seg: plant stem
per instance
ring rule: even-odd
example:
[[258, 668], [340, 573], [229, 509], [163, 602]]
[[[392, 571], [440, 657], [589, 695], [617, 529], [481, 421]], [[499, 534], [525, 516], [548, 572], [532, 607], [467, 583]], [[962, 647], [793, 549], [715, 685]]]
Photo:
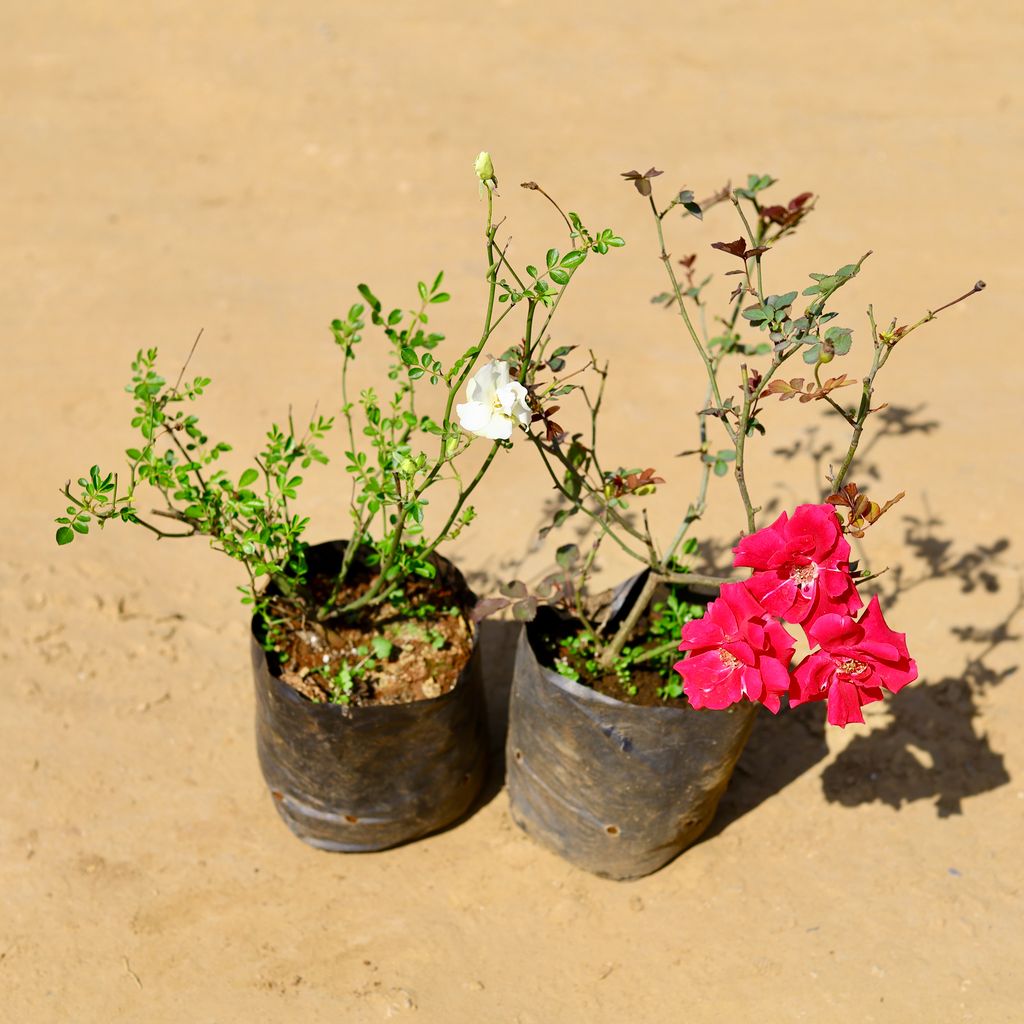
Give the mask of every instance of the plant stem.
[[[759, 244], [736, 195], [732, 193], [730, 197], [733, 204], [742, 221], [752, 248], [758, 248]], [[760, 303], [764, 306], [764, 292], [762, 278], [761, 253], [755, 253], [755, 260], [758, 286], [757, 291]], [[746, 267], [746, 259], [744, 262]]]
[[871, 369], [864, 379], [860, 405], [854, 421], [850, 444], [839, 471], [830, 483], [837, 493], [846, 480], [861, 439], [866, 420], [872, 411], [870, 407], [875, 376], [885, 364], [896, 344], [923, 325], [935, 319], [939, 313], [967, 299], [983, 290], [987, 284], [980, 280], [968, 291], [933, 311], [929, 311], [916, 322], [906, 327], [897, 328], [894, 321], [893, 328], [880, 336], [875, 321], [873, 308], [869, 306], [867, 313], [869, 319], [875, 351]]
[[[662, 568], [668, 571], [680, 545], [684, 540], [692, 523], [701, 518], [706, 510], [706, 502], [712, 466], [703, 458], [707, 453], [707, 414], [701, 411], [698, 415], [699, 425], [700, 449], [702, 457], [702, 465], [701, 480], [696, 501], [690, 504], [686, 513], [662, 560]], [[705, 395], [704, 408], [708, 406], [711, 396], [710, 384]]]
[[649, 200], [657, 231], [661, 259], [668, 275], [680, 314], [693, 343], [705, 366], [717, 407], [722, 406], [715, 370], [707, 353], [698, 336], [690, 317], [685, 308], [682, 290], [672, 267], [670, 257], [666, 250], [662, 220], [659, 215], [652, 195]]
[[439, 454], [427, 475], [402, 504], [397, 516], [378, 575], [364, 594], [339, 610], [339, 614], [348, 614], [382, 599], [392, 590], [394, 581], [389, 579], [389, 573], [397, 561], [410, 508], [433, 482], [448, 458], [447, 445], [450, 433], [452, 408], [457, 394], [476, 362], [493, 329], [492, 324], [496, 292], [495, 229], [493, 225], [493, 192], [487, 186], [487, 219], [486, 234], [488, 295], [484, 323], [479, 343], [472, 348], [455, 386], [450, 385], [442, 425]]
[[634, 664], [639, 664], [657, 657], [662, 654], [672, 650], [678, 650], [680, 641], [677, 638], [666, 642], [656, 647], [644, 651], [632, 659]]
[[650, 571], [640, 593], [610, 642], [602, 651], [598, 660], [602, 668], [609, 669], [623, 649], [627, 640], [646, 611], [662, 579], [655, 573]]
[[871, 369], [863, 381], [862, 393], [860, 403], [853, 427], [850, 443], [839, 471], [830, 483], [834, 491], [839, 492], [850, 469], [860, 441], [867, 418], [870, 412], [870, 404], [873, 393], [873, 382], [877, 373], [886, 360], [892, 348], [884, 341], [876, 345]]
[[743, 403], [737, 435], [735, 451], [736, 452], [734, 473], [744, 506], [747, 522], [748, 535], [755, 532], [755, 519], [757, 510], [753, 507], [746, 482], [745, 471], [745, 442], [749, 421], [751, 405], [751, 398], [747, 368], [744, 363], [741, 368], [743, 385]]
[[[531, 435], [531, 439], [537, 447], [541, 454], [542, 461], [559, 493], [595, 522], [624, 552], [644, 565], [648, 565], [648, 559], [627, 545], [610, 527], [606, 521], [569, 492], [552, 468], [547, 457], [547, 450], [536, 436]], [[643, 541], [644, 537], [627, 525], [627, 529]], [[593, 490], [587, 481], [583, 481], [589, 493], [594, 494]]]
[[460, 495], [458, 500], [446, 522], [434, 541], [422, 552], [422, 558], [430, 555], [447, 536], [449, 531], [456, 520], [466, 501], [479, 483], [488, 469], [496, 454], [501, 447], [501, 443], [495, 441], [484, 461], [468, 487], [460, 491]]

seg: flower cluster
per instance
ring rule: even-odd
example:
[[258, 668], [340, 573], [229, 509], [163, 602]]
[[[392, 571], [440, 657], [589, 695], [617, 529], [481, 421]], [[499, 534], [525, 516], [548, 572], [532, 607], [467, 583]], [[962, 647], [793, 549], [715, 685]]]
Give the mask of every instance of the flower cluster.
[[[892, 631], [885, 622], [876, 596], [855, 619], [862, 604], [850, 566], [850, 549], [832, 505], [800, 505], [791, 517], [784, 512], [773, 524], [741, 540], [734, 550], [734, 566], [751, 568], [754, 574], [743, 582], [723, 585], [720, 597], [710, 604], [704, 617], [684, 625], [679, 649], [689, 654], [674, 666], [683, 679], [684, 690], [693, 707], [722, 709], [743, 699], [761, 703], [777, 714], [783, 694], [788, 694], [790, 706], [826, 699], [828, 723], [839, 726], [863, 721], [862, 706], [882, 699], [882, 689], [895, 693], [917, 677], [916, 663], [909, 657], [904, 634]], [[800, 625], [813, 651], [793, 671], [790, 666], [795, 643], [780, 623]]]

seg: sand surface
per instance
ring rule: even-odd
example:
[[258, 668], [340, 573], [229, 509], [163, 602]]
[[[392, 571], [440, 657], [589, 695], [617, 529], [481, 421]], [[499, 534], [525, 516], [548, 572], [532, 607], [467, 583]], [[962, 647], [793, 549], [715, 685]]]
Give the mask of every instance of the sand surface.
[[[1013, 3], [571, 3], [57, 3], [39, 0], [0, 11], [0, 114], [2, 118], [3, 526], [0, 554], [0, 894], [0, 1021], [22, 1024], [432, 1021], [531, 1024], [620, 1021], [1011, 1022], [1024, 1016], [1022, 885], [1024, 714], [1019, 696], [1021, 454], [1019, 450], [1023, 9]], [[893, 625], [908, 632], [922, 680], [848, 731], [826, 731], [813, 710], [759, 723], [711, 836], [655, 876], [623, 885], [588, 877], [535, 846], [511, 824], [502, 790], [455, 830], [391, 852], [350, 858], [305, 848], [278, 821], [255, 764], [246, 628], [235, 567], [199, 542], [176, 544], [115, 527], [63, 551], [52, 543], [59, 484], [128, 445], [127, 364], [136, 347], [155, 345], [176, 368], [203, 327], [194, 369], [215, 378], [204, 412], [208, 428], [246, 452], [288, 407], [335, 409], [337, 361], [327, 328], [366, 279], [392, 302], [411, 302], [415, 280], [445, 267], [454, 299], [440, 319], [453, 344], [477, 332], [482, 302], [481, 217], [471, 160], [482, 147], [493, 151], [515, 254], [524, 263], [565, 240], [548, 207], [516, 184], [533, 178], [598, 226], [613, 225], [629, 245], [591, 268], [560, 315], [559, 337], [612, 358], [606, 433], [610, 460], [657, 467], [669, 480], [652, 509], [662, 530], [691, 496], [697, 467], [673, 456], [688, 446], [703, 384], [677, 323], [647, 300], [664, 286], [644, 205], [617, 174], [656, 163], [668, 184], [705, 192], [754, 170], [778, 176], [781, 199], [808, 189], [823, 196], [811, 222], [772, 263], [778, 290], [876, 251], [838, 306], [863, 339], [865, 303], [910, 320], [984, 278], [990, 288], [915, 335], [879, 382], [894, 412], [869, 440], [860, 479], [906, 498], [868, 538], [871, 564], [903, 567], [880, 580]], [[448, 552], [478, 578], [539, 572], [552, 551], [530, 548], [545, 481], [521, 444], [480, 495], [480, 521]], [[829, 430], [807, 434], [808, 409], [780, 406], [752, 476], [757, 494], [784, 507], [815, 498]], [[336, 466], [313, 477], [303, 502], [319, 540], [344, 532], [344, 479]], [[672, 221], [672, 249], [726, 265], [706, 243], [738, 234], [724, 212], [703, 229]], [[728, 480], [716, 488], [703, 536], [712, 551], [736, 536], [737, 506]], [[498, 694], [509, 633], [495, 627], [491, 679]], [[610, 583], [628, 568], [609, 556], [601, 569]]]

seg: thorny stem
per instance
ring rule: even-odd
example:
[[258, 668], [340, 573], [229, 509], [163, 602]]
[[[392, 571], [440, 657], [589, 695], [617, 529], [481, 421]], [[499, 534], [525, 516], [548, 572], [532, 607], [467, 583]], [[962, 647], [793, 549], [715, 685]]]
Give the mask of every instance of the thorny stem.
[[721, 408], [722, 402], [715, 373], [710, 358], [700, 340], [684, 304], [683, 293], [671, 263], [665, 244], [662, 219], [659, 215], [652, 195], [649, 200], [657, 231], [661, 259], [668, 275], [680, 314], [688, 332], [704, 364], [717, 406]]
[[895, 345], [920, 327], [936, 318], [939, 313], [980, 292], [986, 287], [985, 282], [979, 280], [971, 289], [955, 299], [931, 311], [914, 323], [906, 327], [897, 327], [895, 321], [889, 331], [879, 334], [872, 307], [867, 308], [875, 351], [871, 369], [863, 381], [861, 400], [853, 425], [850, 443], [839, 471], [830, 482], [834, 492], [838, 492], [843, 485], [851, 467], [862, 436], [866, 420], [872, 411], [871, 404], [875, 376], [887, 361]]
[[755, 519], [757, 510], [753, 507], [746, 482], [745, 469], [745, 444], [747, 427], [749, 423], [751, 404], [751, 394], [750, 383], [746, 364], [741, 367], [743, 402], [738, 432], [737, 430], [735, 465], [734, 473], [743, 502], [746, 516], [748, 533], [753, 533], [755, 529]]
[[[748, 236], [752, 248], [758, 248], [758, 240], [756, 239], [745, 214], [735, 193], [731, 193], [730, 198], [736, 210], [740, 217]], [[759, 301], [764, 304], [764, 292], [762, 278], [761, 253], [755, 253], [755, 259], [758, 285], [757, 289]]]
[[710, 586], [719, 587], [730, 581], [728, 579], [696, 573], [665, 573], [651, 570], [641, 591], [626, 617], [607, 646], [603, 649], [598, 661], [604, 669], [610, 668], [620, 653], [653, 599], [658, 586], [664, 583], [674, 583], [684, 585], [700, 584]]

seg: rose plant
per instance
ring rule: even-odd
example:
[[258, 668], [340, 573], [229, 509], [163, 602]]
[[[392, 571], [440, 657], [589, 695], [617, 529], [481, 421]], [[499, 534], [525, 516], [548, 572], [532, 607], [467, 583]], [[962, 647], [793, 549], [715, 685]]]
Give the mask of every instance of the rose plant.
[[[476, 606], [478, 618], [507, 607], [527, 625], [516, 650], [507, 749], [511, 817], [533, 838], [580, 867], [611, 878], [632, 878], [654, 871], [696, 840], [709, 825], [748, 736], [757, 710], [825, 701], [828, 721], [840, 727], [863, 720], [862, 707], [910, 683], [918, 673], [903, 636], [886, 625], [876, 596], [864, 608], [860, 589], [873, 577], [852, 558], [849, 537], [860, 539], [903, 494], [878, 504], [848, 479], [873, 406], [877, 376], [898, 346], [943, 309], [981, 290], [984, 283], [912, 323], [879, 327], [869, 306], [871, 366], [859, 380], [831, 366], [851, 353], [854, 331], [838, 322], [833, 297], [861, 271], [868, 254], [829, 273], [811, 273], [808, 287], [770, 290], [765, 267], [774, 248], [800, 228], [816, 205], [815, 195], [804, 191], [783, 204], [765, 199], [774, 179], [752, 174], [743, 188], [723, 188], [699, 203], [690, 189], [678, 189], [663, 208], [655, 199], [659, 170], [624, 174], [649, 207], [669, 288], [653, 300], [675, 312], [706, 380], [705, 397], [695, 414], [698, 442], [683, 454], [700, 458], [697, 491], [669, 535], [653, 533], [645, 501], [665, 481], [655, 467], [610, 465], [598, 440], [608, 367], [590, 354], [583, 377], [565, 376], [555, 396], [529, 345], [507, 356], [534, 412], [526, 432], [559, 499], [543, 533], [585, 515], [589, 547], [564, 543], [556, 553], [557, 568], [534, 588], [514, 580]], [[782, 412], [778, 405], [797, 399], [799, 408], [817, 406], [849, 431], [839, 468], [830, 466], [820, 495], [762, 526], [748, 479], [748, 457]], [[695, 253], [673, 261], [666, 248], [665, 224], [673, 210], [691, 219], [728, 202], [743, 229], [738, 239], [712, 243], [738, 280], [722, 312], [709, 316], [712, 276], [699, 276]], [[712, 479], [733, 476], [744, 511], [732, 562], [747, 578], [701, 574], [688, 564], [699, 547], [690, 530], [706, 516]], [[602, 546], [611, 544], [636, 561], [639, 572], [613, 592], [595, 595], [590, 584]], [[574, 428], [579, 413], [561, 407], [572, 390], [582, 397], [587, 419]], [[803, 633], [811, 652], [794, 667], [795, 640], [787, 625]], [[800, 357], [806, 367], [800, 376], [786, 369]], [[847, 404], [845, 389], [857, 387], [858, 399]], [[555, 343], [541, 330], [538, 348]]]
[[[695, 351], [706, 378], [705, 400], [696, 413], [699, 443], [684, 455], [698, 455], [702, 464], [697, 492], [670, 536], [660, 540], [650, 532], [648, 511], [631, 507], [664, 482], [653, 468], [607, 468], [598, 454], [598, 428], [607, 368], [592, 357], [585, 368], [596, 377], [596, 389], [573, 382], [562, 390], [580, 389], [591, 421], [585, 430], [569, 431], [554, 423], [547, 392], [528, 382], [535, 369], [524, 360], [521, 373], [537, 408], [527, 432], [562, 503], [544, 533], [580, 513], [589, 517], [597, 535], [586, 554], [568, 544], [558, 551], [559, 569], [533, 590], [517, 580], [478, 605], [478, 617], [510, 606], [518, 619], [533, 621], [541, 605], [550, 604], [562, 613], [563, 629], [546, 651], [550, 665], [569, 678], [602, 687], [617, 679], [619, 699], [667, 703], [686, 698], [694, 708], [722, 709], [740, 701], [757, 702], [777, 714], [786, 695], [791, 706], [825, 699], [833, 725], [864, 721], [859, 707], [903, 686], [917, 676], [903, 637], [886, 626], [876, 597], [862, 614], [859, 587], [872, 578], [853, 561], [848, 536], [860, 538], [903, 494], [879, 505], [848, 481], [866, 424], [875, 412], [876, 378], [896, 348], [937, 314], [983, 289], [983, 283], [907, 325], [895, 319], [882, 329], [868, 307], [871, 366], [861, 379], [833, 371], [832, 362], [851, 353], [854, 330], [836, 323], [833, 296], [859, 273], [870, 253], [829, 273], [812, 273], [807, 288], [773, 292], [767, 288], [765, 266], [776, 246], [794, 234], [816, 207], [814, 193], [802, 192], [784, 204], [765, 198], [775, 179], [751, 174], [744, 187], [721, 189], [699, 203], [690, 189], [678, 189], [663, 208], [656, 202], [654, 182], [661, 170], [623, 174], [648, 204], [669, 289], [653, 299], [678, 314], [687, 344]], [[748, 452], [777, 416], [771, 401], [796, 399], [801, 406], [818, 405], [850, 430], [844, 457], [823, 482], [824, 500], [805, 504], [758, 529], [758, 512], [747, 481]], [[717, 205], [731, 205], [742, 231], [739, 239], [711, 244], [734, 264], [726, 273], [739, 277], [725, 311], [711, 318], [708, 307], [712, 276], [698, 278], [696, 254], [673, 261], [666, 250], [665, 224], [672, 211], [697, 219]], [[745, 511], [742, 534], [734, 549], [734, 568], [752, 570], [748, 580], [692, 572], [684, 562], [698, 549], [690, 528], [705, 516], [711, 479], [732, 475]], [[611, 542], [640, 564], [643, 580], [624, 615], [602, 615], [587, 588], [600, 548]], [[793, 645], [782, 624], [798, 627], [815, 650], [798, 667], [790, 667]], [[636, 677], [651, 668], [662, 677], [656, 693], [638, 694]], [[721, 594], [708, 605], [688, 588], [718, 586]], [[805, 375], [787, 377], [784, 368], [801, 356]], [[859, 385], [858, 400], [846, 404], [843, 389]]]

